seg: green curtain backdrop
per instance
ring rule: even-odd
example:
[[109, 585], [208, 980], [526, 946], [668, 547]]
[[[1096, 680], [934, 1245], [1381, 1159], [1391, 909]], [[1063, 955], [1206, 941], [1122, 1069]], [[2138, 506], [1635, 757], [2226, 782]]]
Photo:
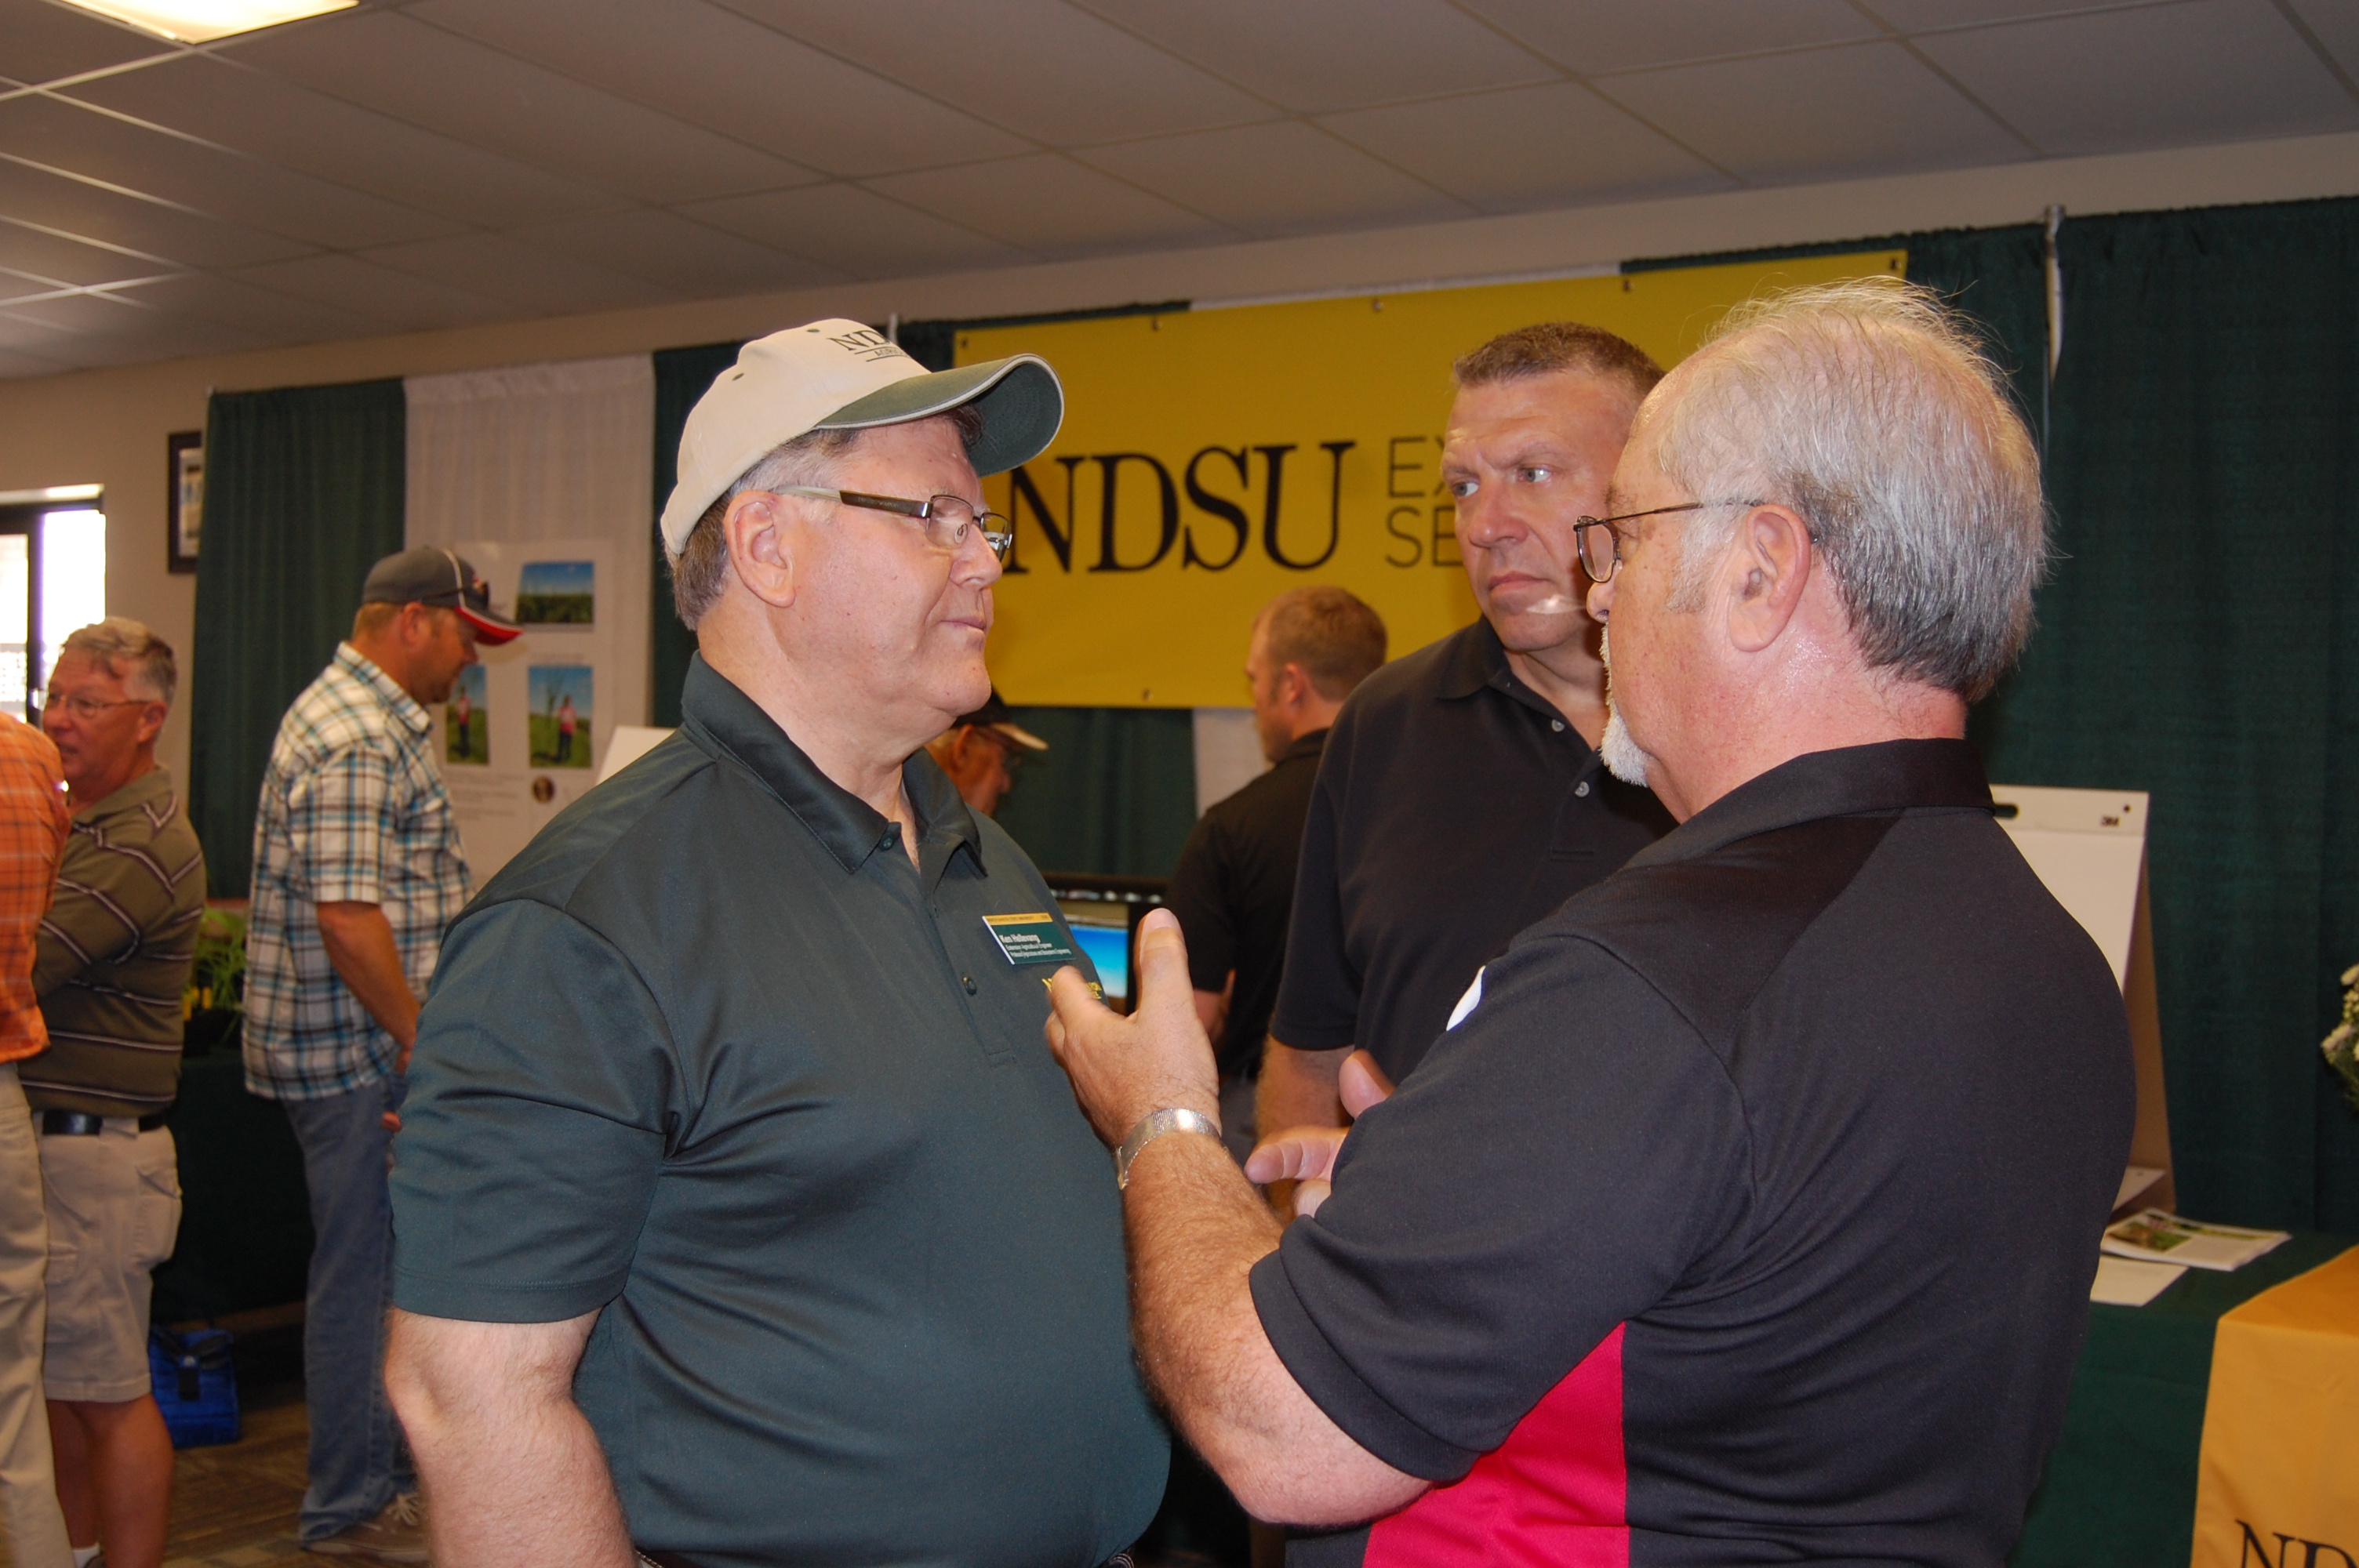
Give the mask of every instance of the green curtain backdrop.
[[2063, 351], [2054, 390], [2049, 481], [2060, 554], [2024, 665], [1991, 703], [1982, 733], [1995, 774], [2020, 782], [2151, 790], [2149, 848], [2162, 1026], [2180, 1204], [2189, 1213], [2265, 1225], [2359, 1230], [2359, 1122], [2341, 1104], [2315, 1045], [2332, 1022], [2336, 976], [2359, 958], [2354, 787], [2359, 776], [2359, 201], [2336, 201], [2103, 217], [2066, 223], [2059, 244], [2065, 277]]
[[1777, 252], [1632, 263], [1632, 269], [1897, 245], [1909, 250], [1909, 276], [1940, 289], [1980, 319], [2036, 430], [2045, 424], [2058, 560], [2024, 664], [1973, 716], [1993, 777], [2018, 784], [2151, 791], [2149, 856], [2161, 1021], [2180, 1207], [2199, 1217], [2271, 1226], [2359, 1230], [2359, 1133], [2315, 1047], [2339, 1013], [2338, 976], [2359, 957], [2359, 546], [2349, 536], [2359, 521], [2359, 201], [2337, 200], [2068, 220], [2059, 239], [2065, 285], [2063, 353], [2052, 388], [2044, 374], [2046, 309], [2041, 225], [1891, 236]]
[[1025, 755], [996, 819], [1044, 871], [1169, 877], [1195, 820], [1193, 719], [1189, 709], [1030, 707], [1015, 708], [1018, 723], [1051, 744], [1048, 753]]
[[1907, 250], [1908, 278], [1938, 290], [1977, 322], [1995, 362], [2010, 375], [2018, 402], [2035, 433], [2042, 428], [2046, 412], [2046, 304], [2043, 225], [2027, 224], [1990, 229], [1930, 231], [1734, 253], [1634, 260], [1622, 265], [1625, 274], [1699, 265], [1767, 262], [1865, 251]]
[[666, 728], [678, 726], [682, 684], [696, 644], [693, 633], [676, 616], [661, 535], [655, 525], [676, 482], [679, 445], [688, 413], [719, 373], [734, 363], [741, 344], [732, 341], [662, 351], [652, 355], [655, 392], [653, 491], [649, 539], [652, 563], [651, 665], [649, 684], [651, 723]]
[[208, 408], [205, 536], [198, 574], [190, 687], [190, 811], [206, 854], [210, 890], [216, 896], [244, 896], [248, 889], [254, 812], [267, 755], [285, 708], [324, 665], [349, 628], [369, 566], [403, 546], [406, 475], [406, 412], [402, 383], [388, 381], [212, 395]]

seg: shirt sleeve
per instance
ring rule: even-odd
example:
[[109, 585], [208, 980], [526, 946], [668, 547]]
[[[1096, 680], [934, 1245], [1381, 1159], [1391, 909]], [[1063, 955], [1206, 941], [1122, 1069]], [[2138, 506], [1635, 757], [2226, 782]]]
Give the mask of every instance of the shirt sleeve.
[[473, 1322], [559, 1322], [595, 1311], [621, 1292], [666, 1153], [667, 1130], [686, 1119], [670, 1035], [661, 1012], [632, 966], [602, 937], [560, 910], [526, 899], [476, 910], [453, 927], [421, 1020], [390, 1183], [397, 1236], [394, 1302], [407, 1312]]
[[1555, 936], [1520, 943], [1487, 969], [1483, 998], [1391, 1099], [1363, 1116], [1343, 1149], [1331, 1198], [1253, 1268], [1250, 1285], [1259, 1317], [1279, 1357], [1309, 1397], [1353, 1440], [1398, 1469], [1441, 1483], [1460, 1477], [1616, 1327], [1662, 1301], [1703, 1256], [1738, 1233], [1749, 1210], [1749, 1152], [1741, 1106], [1717, 1058], [1651, 987], [1589, 942]]
[[1179, 919], [1187, 947], [1191, 984], [1196, 990], [1217, 993], [1223, 990], [1234, 966], [1237, 936], [1232, 908], [1231, 875], [1219, 819], [1210, 814], [1197, 823], [1184, 848], [1165, 894], [1165, 903]]
[[1288, 923], [1286, 953], [1269, 1033], [1282, 1044], [1299, 1050], [1338, 1050], [1356, 1043], [1361, 978], [1346, 951], [1340, 882], [1342, 798], [1347, 791], [1354, 727], [1348, 707], [1323, 750], [1303, 832]]
[[382, 904], [386, 880], [384, 864], [396, 784], [392, 759], [363, 744], [334, 752], [293, 782], [288, 793], [288, 831], [302, 893], [313, 903], [350, 902]]

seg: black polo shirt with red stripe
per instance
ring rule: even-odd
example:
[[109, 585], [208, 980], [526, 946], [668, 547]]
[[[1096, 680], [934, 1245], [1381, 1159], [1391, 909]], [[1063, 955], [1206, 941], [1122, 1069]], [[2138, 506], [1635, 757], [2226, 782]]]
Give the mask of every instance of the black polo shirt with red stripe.
[[1799, 756], [1732, 792], [1517, 940], [1482, 974], [1479, 996], [1395, 1098], [1367, 1113], [1344, 1145], [1332, 1198], [1252, 1271], [1254, 1301], [1278, 1356], [1319, 1407], [1371, 1453], [1438, 1486], [1372, 1529], [1296, 1541], [1290, 1563], [1998, 1563], [2013, 1542], [2063, 1411], [2104, 1227], [2127, 1152], [2135, 1101], [2124, 1007], [2106, 961], [1997, 828], [1978, 760], [1964, 741], [1919, 740]]
[[1284, 965], [1269, 1033], [1295, 1050], [1367, 1049], [1397, 1082], [1419, 1065], [1474, 972], [1516, 935], [1670, 830], [1673, 821], [1647, 790], [1614, 780], [1577, 730], [1513, 673], [1495, 632], [1481, 620], [1374, 673], [1347, 698], [1321, 757], [1301, 841]]

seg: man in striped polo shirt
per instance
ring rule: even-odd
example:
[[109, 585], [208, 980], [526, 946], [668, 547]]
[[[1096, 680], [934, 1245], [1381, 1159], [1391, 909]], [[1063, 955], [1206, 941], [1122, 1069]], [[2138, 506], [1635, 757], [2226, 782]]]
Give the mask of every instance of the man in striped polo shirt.
[[50, 677], [42, 726], [60, 751], [73, 818], [49, 913], [39, 926], [34, 979], [51, 1046], [19, 1070], [38, 1131], [50, 1239], [44, 1378], [60, 1497], [79, 1565], [103, 1546], [114, 1568], [151, 1568], [161, 1563], [174, 1459], [168, 1435], [152, 1396], [147, 1348], [151, 1270], [172, 1251], [180, 1211], [174, 1141], [161, 1119], [177, 1096], [185, 991], [206, 887], [201, 852], [169, 776], [153, 754], [177, 686], [173, 650], [138, 622], [114, 616], [71, 633]]

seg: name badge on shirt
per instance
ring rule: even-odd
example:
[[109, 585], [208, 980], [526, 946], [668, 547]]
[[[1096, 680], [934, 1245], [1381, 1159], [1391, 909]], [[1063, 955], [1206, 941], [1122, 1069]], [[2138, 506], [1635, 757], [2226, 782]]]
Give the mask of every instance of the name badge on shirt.
[[1059, 930], [1054, 915], [1044, 912], [982, 916], [987, 930], [1012, 966], [1076, 962], [1078, 954]]

